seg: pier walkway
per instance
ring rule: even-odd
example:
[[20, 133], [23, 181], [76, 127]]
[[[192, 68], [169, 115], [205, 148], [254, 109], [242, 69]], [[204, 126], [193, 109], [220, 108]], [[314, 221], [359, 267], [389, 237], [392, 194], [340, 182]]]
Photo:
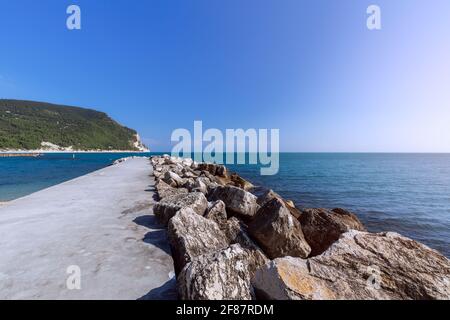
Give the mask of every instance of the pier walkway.
[[157, 223], [152, 212], [154, 200], [154, 182], [151, 165], [148, 158], [134, 158], [35, 193], [0, 206], [0, 299], [170, 299], [175, 297], [172, 260], [166, 238], [165, 230]]

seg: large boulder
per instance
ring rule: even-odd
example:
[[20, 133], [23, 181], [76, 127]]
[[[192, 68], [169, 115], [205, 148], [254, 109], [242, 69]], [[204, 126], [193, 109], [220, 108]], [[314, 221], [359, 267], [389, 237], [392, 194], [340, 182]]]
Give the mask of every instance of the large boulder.
[[160, 167], [164, 164], [165, 160], [163, 157], [156, 156], [152, 156], [150, 159], [151, 162], [154, 167]]
[[450, 261], [442, 255], [424, 245], [395, 233], [384, 233], [374, 234], [352, 230], [344, 234], [323, 254], [307, 260], [289, 257], [277, 259], [267, 264], [256, 272], [252, 282], [259, 296], [270, 299], [354, 299], [358, 300], [379, 299], [450, 299]]
[[182, 186], [184, 183], [185, 182], [183, 178], [181, 178], [177, 173], [170, 171], [166, 171], [162, 180], [173, 187], [180, 186]]
[[172, 187], [160, 179], [156, 184], [155, 188], [156, 188], [158, 195], [159, 198], [162, 199], [172, 196], [177, 195], [184, 194], [185, 196], [188, 192], [189, 191], [185, 188], [176, 188]]
[[160, 172], [155, 170], [154, 172], [153, 170], [153, 174], [156, 179], [157, 180], [161, 179], [163, 176], [164, 175]]
[[248, 181], [238, 175], [239, 174], [233, 173], [228, 177], [232, 184], [247, 191], [255, 187], [254, 186], [254, 185]]
[[221, 229], [224, 229], [227, 223], [227, 219], [226, 206], [224, 202], [220, 200], [216, 200], [218, 201], [211, 202], [208, 204], [208, 208], [206, 213], [205, 214], [205, 218], [212, 220], [218, 224]]
[[190, 167], [183, 167], [182, 171], [181, 169], [182, 178], [186, 179], [189, 178], [193, 178], [197, 177], [197, 176]]
[[164, 164], [169, 165], [174, 165], [181, 164], [182, 160], [182, 159], [177, 157], [173, 157], [169, 155], [164, 155]]
[[216, 164], [206, 163], [200, 163], [199, 165], [198, 163], [197, 169], [202, 171], [206, 171], [213, 175], [224, 177], [227, 175], [227, 171], [225, 166]]
[[184, 300], [249, 300], [254, 298], [253, 290], [250, 282], [256, 270], [268, 261], [261, 252], [243, 248], [238, 244], [234, 244], [227, 248], [216, 252], [199, 256], [185, 266], [177, 278], [179, 297]]
[[319, 255], [331, 246], [331, 244], [338, 240], [341, 235], [342, 234], [352, 229], [362, 231], [366, 231], [365, 227], [353, 213], [339, 208], [331, 210], [324, 209], [318, 208], [320, 209], [304, 209], [299, 220], [301, 224], [304, 236], [311, 248], [311, 256]]
[[249, 233], [258, 243], [267, 255], [272, 259], [279, 257], [289, 256], [306, 258], [309, 254], [311, 250], [303, 235], [302, 229], [299, 221], [292, 216], [289, 211], [280, 199], [274, 198], [263, 206], [255, 216], [249, 225]]
[[197, 178], [194, 183], [192, 191], [197, 191], [202, 193], [206, 195], [208, 192], [207, 184], [200, 178]]
[[154, 213], [163, 224], [167, 225], [168, 221], [175, 215], [177, 211], [183, 208], [190, 208], [194, 210], [198, 215], [203, 215], [208, 206], [208, 202], [206, 198], [202, 193], [198, 192], [194, 192], [187, 194], [178, 194], [164, 198], [159, 202], [154, 205]]
[[282, 199], [282, 197], [277, 193], [271, 189], [267, 190], [257, 198], [257, 203], [261, 206], [263, 206], [268, 202], [275, 198]]
[[183, 185], [181, 186], [185, 188], [191, 192], [195, 187], [195, 179], [193, 178], [186, 178]]
[[183, 166], [189, 168], [191, 167], [193, 163], [193, 159], [189, 158], [183, 158], [181, 162]]
[[201, 171], [201, 173], [199, 177], [199, 179], [204, 179], [202, 180], [206, 183], [204, 184], [208, 184], [212, 182], [217, 182], [217, 177], [211, 174], [207, 171]]
[[214, 188], [210, 194], [210, 198], [214, 201], [217, 200], [221, 200], [226, 204], [227, 210], [244, 218], [250, 218], [254, 216], [259, 209], [259, 205], [256, 203], [257, 197], [250, 193], [240, 188], [232, 186], [219, 186]]
[[258, 250], [263, 254], [260, 248], [249, 236], [247, 232], [247, 228], [245, 224], [241, 221], [235, 217], [231, 217], [227, 222], [224, 231], [227, 237], [230, 244], [240, 244], [244, 248], [252, 250]]
[[280, 199], [285, 205], [289, 210], [292, 215], [297, 219], [299, 218], [301, 214], [300, 210], [295, 207], [294, 203], [290, 200], [285, 200], [277, 193], [270, 189], [265, 192], [265, 193], [258, 197], [257, 202], [260, 206], [263, 206], [270, 201], [275, 198]]
[[186, 264], [198, 256], [226, 248], [229, 244], [225, 234], [220, 230], [218, 225], [213, 221], [207, 219], [199, 215], [190, 208], [185, 208], [178, 211], [175, 216], [171, 218], [168, 224], [168, 237], [171, 248], [176, 274], [178, 274]]
[[325, 282], [320, 279], [316, 279], [309, 275], [307, 260], [286, 256], [288, 257], [278, 258], [269, 262], [255, 272], [252, 282], [257, 298], [265, 300], [333, 300], [339, 298], [334, 291], [329, 289]]

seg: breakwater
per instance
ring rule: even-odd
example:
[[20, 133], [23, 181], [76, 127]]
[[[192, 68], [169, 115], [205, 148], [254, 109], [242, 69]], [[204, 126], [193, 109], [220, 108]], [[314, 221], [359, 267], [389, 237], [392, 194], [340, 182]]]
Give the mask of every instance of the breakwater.
[[393, 232], [369, 233], [356, 215], [342, 208], [296, 208], [294, 204], [271, 190], [258, 197], [252, 194], [253, 185], [235, 174], [230, 174], [223, 165], [197, 163], [192, 160], [164, 156], [151, 158], [154, 169], [157, 190], [160, 200], [154, 207], [154, 214], [167, 229], [177, 280], [178, 295], [182, 299], [280, 299], [284, 300], [341, 299], [450, 299], [450, 261], [438, 252], [418, 242]]

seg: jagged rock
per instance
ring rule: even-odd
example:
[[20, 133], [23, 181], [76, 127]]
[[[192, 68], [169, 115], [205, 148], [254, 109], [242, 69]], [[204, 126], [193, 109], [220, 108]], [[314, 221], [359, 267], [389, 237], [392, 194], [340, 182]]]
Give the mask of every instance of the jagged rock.
[[251, 282], [256, 294], [257, 298], [264, 300], [331, 300], [338, 299], [338, 296], [331, 290], [319, 279], [315, 279], [309, 275], [308, 270], [307, 260], [286, 256], [288, 257], [278, 258], [269, 262], [265, 265], [257, 270]]
[[292, 216], [282, 201], [278, 198], [274, 198], [263, 206], [255, 216], [249, 225], [249, 233], [258, 243], [267, 255], [272, 259], [285, 256], [289, 256], [306, 258], [309, 254], [311, 250], [303, 235], [301, 226], [299, 221]]
[[208, 199], [209, 197], [212, 193], [215, 188], [219, 186], [219, 184], [215, 182], [212, 182], [207, 185], [208, 195]]
[[249, 182], [235, 173], [234, 173], [229, 176], [230, 181], [231, 181], [234, 185], [247, 191], [255, 187], [254, 186], [254, 185]]
[[257, 203], [261, 206], [265, 205], [268, 202], [275, 198], [280, 199], [285, 205], [289, 210], [292, 215], [297, 219], [300, 217], [301, 213], [295, 206], [293, 202], [289, 200], [289, 201], [285, 200], [277, 193], [270, 189], [270, 190], [266, 191], [263, 195], [259, 196], [257, 200]]
[[196, 192], [194, 191], [201, 192], [206, 195], [209, 191], [211, 187], [214, 187], [210, 184], [212, 184], [208, 178], [204, 177], [198, 177], [194, 178], [189, 178], [185, 179], [183, 186], [184, 187], [191, 191]]
[[289, 207], [295, 208], [295, 205], [293, 201], [291, 200], [285, 200], [285, 204]]
[[216, 169], [216, 171], [215, 175], [222, 177], [226, 177], [227, 175], [227, 171], [226, 167], [222, 165], [218, 165]]
[[299, 220], [301, 224], [304, 236], [311, 248], [311, 256], [319, 255], [320, 254], [330, 247], [330, 245], [339, 239], [340, 235], [352, 229], [362, 231], [366, 231], [366, 229], [356, 216], [350, 212], [339, 208], [331, 210], [323, 209], [304, 209]]
[[209, 203], [207, 211], [205, 215], [205, 218], [212, 220], [218, 224], [221, 229], [225, 229], [224, 228], [227, 222], [227, 218], [226, 207], [224, 202], [220, 200], [218, 200], [213, 202]]
[[199, 215], [190, 208], [185, 208], [178, 211], [175, 216], [171, 218], [168, 224], [168, 236], [174, 262], [175, 272], [178, 274], [187, 263], [193, 260], [195, 257], [222, 249], [227, 248], [229, 244], [225, 234], [220, 229], [217, 223], [211, 220], [205, 218]]
[[206, 184], [199, 178], [195, 180], [194, 185], [192, 190], [200, 192], [206, 195], [208, 193], [208, 189]]
[[213, 180], [209, 179], [211, 178], [201, 176], [196, 179], [202, 182], [206, 185], [207, 185], [211, 184], [214, 180], [214, 176], [212, 176]]
[[180, 163], [176, 163], [175, 165], [171, 165], [170, 167], [171, 171], [175, 172], [175, 173], [181, 177], [183, 169], [184, 169], [183, 165]]
[[197, 177], [195, 173], [188, 167], [185, 167], [181, 170], [182, 176], [184, 179], [191, 178], [195, 178]]
[[169, 156], [165, 157], [164, 158], [164, 162], [162, 162], [166, 165], [169, 165], [174, 164], [173, 158]]
[[[244, 248], [247, 245], [242, 245], [240, 242], [241, 235], [245, 233], [244, 228], [244, 227], [241, 221], [235, 217], [232, 217], [226, 221], [225, 229], [225, 233], [231, 245], [237, 243], [241, 244]], [[242, 237], [245, 238], [249, 238], [247, 235], [246, 237]]]
[[204, 179], [206, 184], [213, 182], [213, 181], [216, 182], [216, 177], [208, 172], [209, 171], [201, 171], [201, 173], [199, 177], [199, 179]]
[[161, 157], [153, 156], [155, 157], [151, 157], [150, 160], [154, 168], [155, 167], [160, 167], [165, 163], [165, 159]]
[[183, 185], [183, 187], [189, 190], [190, 191], [192, 191], [194, 189], [195, 185], [195, 179], [193, 178], [189, 178], [185, 179], [185, 181]]
[[162, 180], [157, 180], [155, 184], [155, 188], [158, 189], [168, 189], [172, 188], [171, 186], [166, 183]]
[[164, 198], [159, 202], [154, 205], [154, 213], [165, 226], [171, 218], [175, 215], [177, 211], [183, 208], [190, 208], [194, 210], [198, 215], [203, 215], [208, 206], [208, 202], [206, 198], [202, 193], [198, 192], [195, 192], [187, 194], [179, 194], [171, 196]]
[[194, 169], [194, 173], [197, 169], [198, 171], [198, 163], [195, 161], [193, 161], [190, 167], [193, 171]]
[[191, 167], [192, 163], [193, 165], [193, 160], [190, 158], [184, 158], [181, 163], [182, 163], [183, 166], [187, 167]]
[[359, 227], [363, 229], [359, 231], [365, 231], [365, 227], [364, 226], [354, 213], [342, 208], [335, 208], [331, 210], [331, 211], [339, 215], [344, 222], [345, 220], [348, 225], [352, 226], [351, 229], [359, 230], [357, 228]]
[[167, 189], [160, 191], [158, 191], [158, 193], [160, 200], [178, 195], [186, 195], [190, 192], [185, 188], [169, 188], [171, 189]]
[[159, 180], [162, 178], [163, 174], [161, 172], [157, 171], [153, 171], [153, 174], [156, 179]]
[[183, 163], [188, 162], [189, 162], [189, 159], [187, 159], [179, 157], [171, 156], [164, 157], [165, 161], [164, 160], [164, 164], [174, 166], [176, 166], [181, 168], [186, 165]]
[[202, 182], [206, 185], [207, 185], [211, 183], [212, 183], [211, 179], [205, 176], [201, 176], [196, 179], [197, 180]]
[[160, 179], [156, 184], [155, 187], [157, 191], [159, 198], [162, 199], [175, 195], [186, 194], [189, 192], [186, 188], [174, 188], [169, 185]]
[[231, 217], [226, 224], [225, 233], [227, 237], [230, 244], [240, 244], [244, 248], [254, 250], [258, 250], [265, 256], [264, 254], [257, 244], [251, 239], [247, 233], [247, 229], [245, 225], [241, 221], [235, 217]]
[[232, 186], [219, 186], [211, 191], [211, 196], [210, 196], [212, 200], [221, 200], [225, 203], [227, 210], [239, 215], [245, 218], [250, 218], [254, 216], [259, 208], [259, 206], [256, 202], [256, 196], [240, 188]]
[[262, 297], [272, 299], [350, 299], [354, 300], [381, 299], [450, 299], [450, 261], [439, 253], [415, 241], [392, 232], [375, 234], [353, 230], [344, 234], [323, 254], [307, 260], [289, 257], [277, 259], [267, 264], [256, 272], [252, 282], [258, 294]]
[[178, 183], [173, 179], [171, 178], [167, 178], [163, 177], [162, 180], [163, 181], [165, 182], [170, 186], [174, 188], [178, 187]]
[[163, 181], [172, 186], [173, 182], [175, 182], [175, 186], [181, 186], [183, 185], [185, 181], [179, 175], [174, 172], [170, 171], [167, 171], [164, 175]]
[[250, 283], [256, 269], [267, 262], [266, 258], [260, 252], [243, 248], [238, 244], [234, 244], [229, 247], [220, 251], [196, 257], [193, 261], [187, 264], [178, 276], [177, 281], [179, 295], [181, 299], [186, 300], [249, 300], [254, 298], [253, 290]]
[[210, 174], [220, 176], [225, 177], [227, 173], [226, 167], [222, 165], [206, 163], [201, 163], [197, 165], [198, 170], [205, 171], [209, 172]]
[[282, 198], [279, 194], [275, 192], [271, 189], [269, 189], [257, 198], [257, 203], [261, 206], [263, 206], [268, 202], [275, 198], [282, 199]]

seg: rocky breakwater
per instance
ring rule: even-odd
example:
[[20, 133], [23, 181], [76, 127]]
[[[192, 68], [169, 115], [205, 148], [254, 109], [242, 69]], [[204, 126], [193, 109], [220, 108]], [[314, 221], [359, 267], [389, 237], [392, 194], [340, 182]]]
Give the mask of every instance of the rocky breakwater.
[[391, 232], [375, 234], [369, 233], [354, 214], [344, 209], [297, 209], [294, 204], [271, 190], [258, 197], [251, 193], [253, 185], [236, 174], [230, 174], [223, 165], [197, 163], [190, 159], [184, 159], [167, 156], [156, 156], [151, 158], [156, 180], [156, 189], [160, 198], [154, 209], [154, 213], [167, 229], [177, 277], [178, 294], [181, 299], [443, 299], [450, 299], [450, 261], [441, 254], [415, 241]]

